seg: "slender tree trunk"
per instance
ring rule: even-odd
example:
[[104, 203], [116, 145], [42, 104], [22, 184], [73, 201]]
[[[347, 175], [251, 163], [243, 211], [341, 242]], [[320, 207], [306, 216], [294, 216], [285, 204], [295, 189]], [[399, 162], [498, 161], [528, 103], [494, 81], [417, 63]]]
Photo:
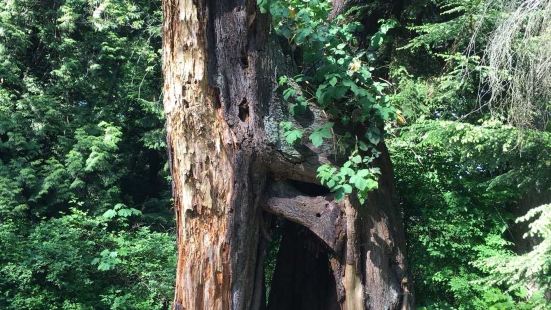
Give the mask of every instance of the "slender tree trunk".
[[[308, 186], [318, 187], [314, 172], [320, 163], [327, 162], [330, 157], [327, 150], [319, 150], [308, 144], [295, 150], [281, 141], [278, 123], [289, 118], [275, 91], [275, 77], [290, 68], [275, 41], [270, 39], [268, 18], [257, 11], [256, 0], [164, 0], [164, 101], [178, 238], [178, 258], [174, 309], [261, 309], [266, 308], [263, 265], [270, 228], [263, 223], [275, 216], [292, 223], [285, 232], [268, 307], [272, 309], [308, 309], [315, 300], [324, 309], [388, 309], [409, 308], [411, 304], [403, 254], [403, 232], [399, 215], [395, 210], [390, 162], [383, 144], [379, 164], [383, 172], [379, 190], [371, 195], [366, 206], [361, 206], [353, 199], [337, 202], [324, 191], [308, 191]], [[326, 121], [324, 113], [311, 106], [312, 112], [303, 128], [306, 132]], [[296, 288], [292, 306], [277, 303], [288, 288], [280, 283], [288, 283]], [[291, 249], [304, 248], [304, 256], [297, 257]], [[319, 280], [313, 282], [307, 272], [317, 274]]]

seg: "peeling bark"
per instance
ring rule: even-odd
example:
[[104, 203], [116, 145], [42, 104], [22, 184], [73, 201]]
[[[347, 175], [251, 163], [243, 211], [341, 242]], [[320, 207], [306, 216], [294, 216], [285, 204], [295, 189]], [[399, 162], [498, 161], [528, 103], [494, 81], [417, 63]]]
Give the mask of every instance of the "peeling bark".
[[[174, 309], [261, 309], [265, 308], [263, 274], [263, 263], [267, 244], [263, 211], [291, 221], [280, 255], [288, 257], [279, 261], [275, 277], [279, 283], [302, 283], [305, 295], [298, 289], [294, 291], [294, 300], [302, 300], [297, 309], [308, 309], [308, 301], [319, 303], [322, 299], [325, 309], [406, 309], [412, 306], [403, 253], [403, 230], [393, 197], [392, 174], [388, 155], [385, 151], [377, 163], [383, 171], [379, 190], [370, 195], [366, 207], [351, 198], [337, 203], [331, 195], [306, 193], [292, 186], [291, 180], [317, 184], [316, 171], [320, 164], [336, 160], [330, 147], [319, 149], [307, 144], [291, 148], [280, 135], [279, 122], [290, 119], [285, 106], [275, 94], [276, 76], [292, 69], [287, 58], [269, 36], [269, 20], [256, 10], [256, 0], [163, 0], [164, 20], [163, 39], [164, 102], [178, 239], [178, 257]], [[313, 105], [305, 119], [295, 121], [307, 134], [326, 121], [327, 116]], [[321, 272], [326, 275], [313, 282], [306, 270]], [[276, 285], [272, 295], [284, 294], [285, 285]], [[290, 249], [304, 248], [303, 257], [297, 257]], [[270, 301], [270, 309], [295, 309], [280, 308]], [[295, 275], [289, 279], [289, 270], [295, 270]]]
[[254, 3], [244, 7], [235, 1], [213, 2], [182, 0], [165, 0], [163, 6], [165, 15], [164, 30], [164, 106], [167, 119], [168, 144], [170, 155], [176, 218], [178, 231], [178, 261], [175, 300], [175, 309], [249, 309], [263, 290], [253, 284], [262, 262], [259, 259], [259, 225], [261, 213], [259, 203], [266, 175], [263, 166], [256, 161], [255, 149], [258, 142], [259, 112], [264, 79], [261, 75], [264, 57], [259, 57], [259, 49], [263, 44], [255, 32]]

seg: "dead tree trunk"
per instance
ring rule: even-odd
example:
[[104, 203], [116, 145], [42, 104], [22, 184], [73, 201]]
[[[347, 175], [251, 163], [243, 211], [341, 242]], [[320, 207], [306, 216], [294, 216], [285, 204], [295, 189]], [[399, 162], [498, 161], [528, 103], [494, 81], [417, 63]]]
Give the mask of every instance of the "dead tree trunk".
[[[164, 0], [164, 107], [167, 119], [167, 130], [178, 238], [178, 258], [174, 309], [262, 309], [266, 308], [263, 264], [269, 232], [265, 219], [276, 216], [296, 224], [286, 232], [286, 242], [282, 243], [274, 280], [303, 288], [309, 295], [294, 296], [302, 303], [296, 309], [319, 308], [304, 301], [316, 300], [323, 309], [391, 309], [408, 308], [412, 305], [405, 268], [401, 222], [394, 203], [390, 162], [385, 146], [378, 163], [383, 172], [379, 190], [370, 196], [365, 207], [350, 199], [337, 203], [327, 193], [312, 193], [295, 184], [317, 184], [315, 172], [320, 163], [329, 161], [328, 151], [317, 149], [307, 144], [293, 149], [281, 140], [278, 123], [289, 118], [284, 105], [279, 101], [275, 92], [277, 74], [287, 69], [285, 57], [268, 34], [269, 19], [257, 11], [256, 0]], [[324, 114], [312, 106], [312, 113], [302, 126], [306, 132], [325, 121]], [[283, 297], [288, 285], [274, 285], [268, 308], [278, 309], [276, 300]], [[320, 255], [293, 260], [291, 248], [311, 244], [303, 255]], [[311, 268], [294, 268], [289, 279], [289, 269], [317, 261]], [[316, 281], [309, 280], [306, 271], [320, 273]], [[303, 235], [302, 243], [295, 243]]]

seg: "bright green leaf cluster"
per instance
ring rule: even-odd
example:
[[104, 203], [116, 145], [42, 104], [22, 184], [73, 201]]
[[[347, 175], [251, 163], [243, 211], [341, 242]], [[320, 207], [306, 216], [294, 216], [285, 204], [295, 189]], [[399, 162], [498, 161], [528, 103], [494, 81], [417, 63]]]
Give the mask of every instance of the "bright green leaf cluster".
[[[342, 167], [321, 166], [317, 175], [325, 186], [336, 192], [338, 197], [355, 192], [361, 201], [365, 201], [368, 192], [377, 187], [377, 174], [371, 166], [371, 161], [377, 153], [375, 147], [382, 141], [384, 124], [395, 119], [396, 115], [385, 94], [386, 82], [374, 79], [372, 63], [376, 58], [376, 52], [385, 42], [389, 30], [396, 26], [396, 21], [390, 20], [381, 22], [379, 30], [371, 38], [371, 46], [367, 51], [359, 48], [358, 34], [362, 31], [362, 25], [349, 15], [340, 15], [329, 21], [328, 17], [332, 7], [330, 1], [308, 1], [287, 0], [283, 1], [258, 1], [262, 13], [268, 12], [272, 15], [276, 32], [287, 39], [292, 46], [300, 47], [302, 52], [302, 71], [294, 77], [284, 76], [279, 77], [279, 86], [284, 100], [288, 103], [291, 117], [298, 117], [309, 108], [310, 104], [315, 104], [324, 110], [329, 116], [330, 121], [314, 129], [308, 137], [313, 146], [319, 148], [327, 141], [334, 145], [338, 140], [347, 156], [354, 159], [362, 153], [362, 159], [358, 162], [347, 161]], [[290, 121], [281, 122], [284, 137], [289, 144], [294, 145], [302, 140], [303, 130], [292, 125]], [[347, 128], [337, 136], [333, 127]]]
[[374, 159], [371, 157], [362, 157], [357, 151], [352, 153], [351, 157], [344, 163], [342, 167], [338, 168], [325, 164], [318, 168], [318, 176], [322, 184], [328, 187], [334, 192], [337, 200], [344, 198], [344, 195], [351, 194], [354, 190], [358, 193], [357, 195], [360, 202], [364, 203], [369, 192], [378, 188], [378, 178], [380, 174], [380, 170], [377, 168], [362, 168], [370, 163]]

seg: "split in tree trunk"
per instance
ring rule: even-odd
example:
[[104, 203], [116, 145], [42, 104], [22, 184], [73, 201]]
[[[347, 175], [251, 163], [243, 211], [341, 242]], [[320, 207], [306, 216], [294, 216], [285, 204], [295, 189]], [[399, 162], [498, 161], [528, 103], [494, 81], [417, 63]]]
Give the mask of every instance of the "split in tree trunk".
[[[269, 35], [269, 19], [257, 11], [256, 0], [164, 0], [164, 101], [178, 237], [178, 258], [174, 309], [265, 309], [263, 263], [270, 231], [265, 223], [269, 213], [279, 216], [289, 222], [278, 260], [271, 296], [283, 296], [288, 293], [297, 304], [274, 297], [270, 300], [269, 309], [405, 309], [411, 307], [412, 302], [403, 253], [404, 241], [400, 218], [393, 197], [392, 170], [386, 148], [381, 144], [382, 155], [377, 163], [383, 173], [378, 190], [370, 194], [367, 204], [361, 207], [354, 198], [337, 202], [323, 191], [307, 190], [317, 186], [316, 167], [334, 157], [330, 150], [318, 149], [309, 144], [294, 148], [286, 144], [279, 131], [279, 123], [289, 118], [287, 110], [276, 94], [276, 75], [293, 71], [288, 59]], [[306, 121], [297, 123], [307, 134], [327, 120], [324, 113], [313, 105]], [[292, 283], [293, 289], [283, 292], [287, 283]], [[300, 294], [299, 286], [309, 288]]]

